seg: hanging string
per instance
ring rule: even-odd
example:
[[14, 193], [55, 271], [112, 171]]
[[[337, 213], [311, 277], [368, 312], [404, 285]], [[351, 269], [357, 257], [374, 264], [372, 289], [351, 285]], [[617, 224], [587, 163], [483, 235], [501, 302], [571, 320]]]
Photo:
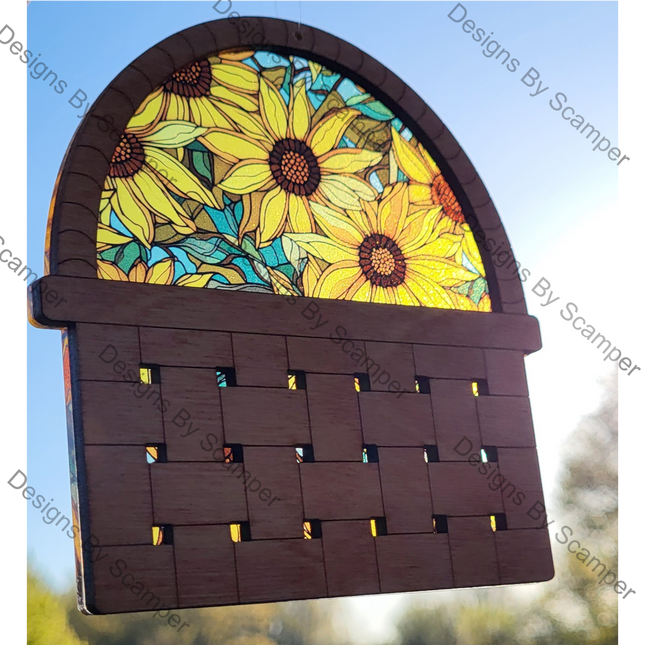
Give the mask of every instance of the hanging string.
[[302, 18], [302, 0], [299, 0], [299, 15], [298, 30], [299, 32], [301, 28]]
[[274, 0], [275, 9], [276, 17], [277, 18], [279, 18], [278, 8], [278, 4], [277, 0]]

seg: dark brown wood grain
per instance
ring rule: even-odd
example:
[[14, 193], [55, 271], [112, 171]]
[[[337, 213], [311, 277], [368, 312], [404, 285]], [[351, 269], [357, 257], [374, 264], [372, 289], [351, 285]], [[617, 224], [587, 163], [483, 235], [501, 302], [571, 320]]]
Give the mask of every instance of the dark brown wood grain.
[[455, 585], [459, 587], [486, 586], [500, 584], [500, 578], [497, 555], [495, 545], [495, 536], [488, 515], [479, 517], [457, 517], [449, 519], [450, 539], [450, 544], [455, 581]]
[[376, 555], [375, 538], [371, 535], [370, 524], [366, 519], [355, 521], [337, 521], [325, 523], [322, 540], [324, 548], [325, 566], [328, 588], [330, 596], [338, 596], [372, 594], [379, 593], [380, 589]]
[[[328, 351], [331, 364], [320, 371], [342, 373], [346, 366], [356, 366], [357, 360], [350, 355], [360, 349], [360, 341], [369, 340], [455, 346], [516, 349], [526, 353], [538, 350], [541, 345], [537, 320], [525, 315], [472, 312], [332, 300], [317, 300], [315, 305], [326, 324], [317, 328], [301, 313], [312, 301], [306, 298], [299, 299], [292, 305], [284, 298], [274, 295], [235, 293], [206, 289], [182, 289], [172, 286], [94, 280], [89, 283], [84, 279], [49, 276], [40, 279], [65, 298], [58, 306], [38, 299], [34, 313], [35, 319], [43, 325], [60, 326], [72, 321], [103, 324], [134, 325], [144, 324], [167, 328], [275, 334], [327, 339], [327, 349], [314, 350], [322, 359]], [[303, 370], [309, 349], [292, 349], [290, 340], [289, 347], [290, 367]], [[359, 343], [351, 346], [346, 339], [358, 339]], [[336, 358], [339, 350], [346, 353], [346, 358]], [[38, 290], [42, 284], [39, 280], [32, 287]], [[136, 299], [131, 296], [133, 287], [137, 294]]]

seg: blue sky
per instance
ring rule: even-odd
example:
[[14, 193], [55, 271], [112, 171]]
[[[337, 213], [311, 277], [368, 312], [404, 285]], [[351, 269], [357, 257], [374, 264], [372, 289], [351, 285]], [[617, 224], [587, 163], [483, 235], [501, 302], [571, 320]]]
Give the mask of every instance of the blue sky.
[[[548, 106], [557, 91], [566, 94], [569, 105], [629, 155], [629, 142], [617, 142], [617, 3], [606, 2], [463, 2], [470, 18], [520, 62], [514, 74], [494, 58], [482, 56], [482, 47], [446, 16], [457, 3], [427, 2], [302, 2], [302, 22], [337, 35], [377, 58], [417, 91], [447, 125], [471, 159], [495, 201], [519, 261], [532, 272], [524, 288], [530, 312], [540, 319], [544, 349], [526, 360], [543, 475], [547, 492], [554, 488], [564, 439], [580, 416], [594, 409], [599, 395], [597, 380], [608, 369], [598, 353], [558, 313], [565, 302], [575, 302], [582, 314], [609, 338], [616, 335], [612, 289], [616, 279], [617, 167]], [[47, 211], [54, 181], [66, 148], [80, 120], [68, 101], [78, 88], [93, 100], [120, 71], [145, 50], [178, 30], [219, 17], [210, 2], [32, 2], [28, 8], [28, 45], [68, 86], [62, 95], [38, 79], [28, 79], [28, 263], [40, 273]], [[29, 456], [29, 484], [69, 515], [69, 485], [61, 353], [59, 332], [28, 329]], [[41, 521], [39, 512], [28, 509], [29, 553], [54, 583], [61, 585], [71, 581], [74, 561], [71, 539]], [[277, 16], [275, 2], [235, 2], [233, 9], [243, 15]], [[540, 277], [547, 277], [560, 301], [546, 308], [531, 289]], [[535, 98], [520, 79], [533, 66], [549, 89]], [[298, 21], [299, 2], [277, 2], [278, 16]]]

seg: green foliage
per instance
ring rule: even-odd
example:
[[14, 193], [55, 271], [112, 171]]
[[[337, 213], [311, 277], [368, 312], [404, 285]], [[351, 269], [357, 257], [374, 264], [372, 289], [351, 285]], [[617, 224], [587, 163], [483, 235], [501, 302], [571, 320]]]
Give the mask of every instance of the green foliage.
[[71, 594], [67, 602], [68, 619], [78, 634], [93, 645], [341, 645], [346, 641], [336, 635], [333, 625], [338, 601], [330, 600], [187, 610], [179, 610], [182, 620], [188, 622], [189, 626], [179, 631], [168, 626], [167, 621], [154, 618], [152, 612], [103, 616], [85, 616], [76, 610]]
[[53, 593], [31, 568], [28, 572], [27, 587], [27, 613], [28, 617], [27, 632], [27, 645], [84, 645], [85, 641], [80, 640], [67, 622], [64, 605], [60, 597]]

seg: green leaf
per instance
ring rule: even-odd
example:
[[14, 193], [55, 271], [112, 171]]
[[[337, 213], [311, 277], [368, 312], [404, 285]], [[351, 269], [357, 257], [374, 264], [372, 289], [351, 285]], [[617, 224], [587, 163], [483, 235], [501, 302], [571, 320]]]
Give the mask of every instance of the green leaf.
[[242, 240], [241, 247], [248, 255], [260, 262], [264, 261], [261, 255], [257, 250], [251, 241], [247, 236], [244, 236]]
[[350, 98], [346, 102], [347, 107], [354, 106], [360, 103], [362, 103], [372, 96], [368, 93], [364, 93]]
[[212, 170], [212, 166], [209, 153], [200, 151], [193, 151], [192, 154], [193, 160], [193, 164], [197, 172], [205, 178], [212, 184], [213, 179]]
[[478, 304], [484, 294], [487, 290], [487, 286], [485, 278], [480, 277], [475, 280], [472, 284], [472, 293], [471, 298], [474, 302]]

